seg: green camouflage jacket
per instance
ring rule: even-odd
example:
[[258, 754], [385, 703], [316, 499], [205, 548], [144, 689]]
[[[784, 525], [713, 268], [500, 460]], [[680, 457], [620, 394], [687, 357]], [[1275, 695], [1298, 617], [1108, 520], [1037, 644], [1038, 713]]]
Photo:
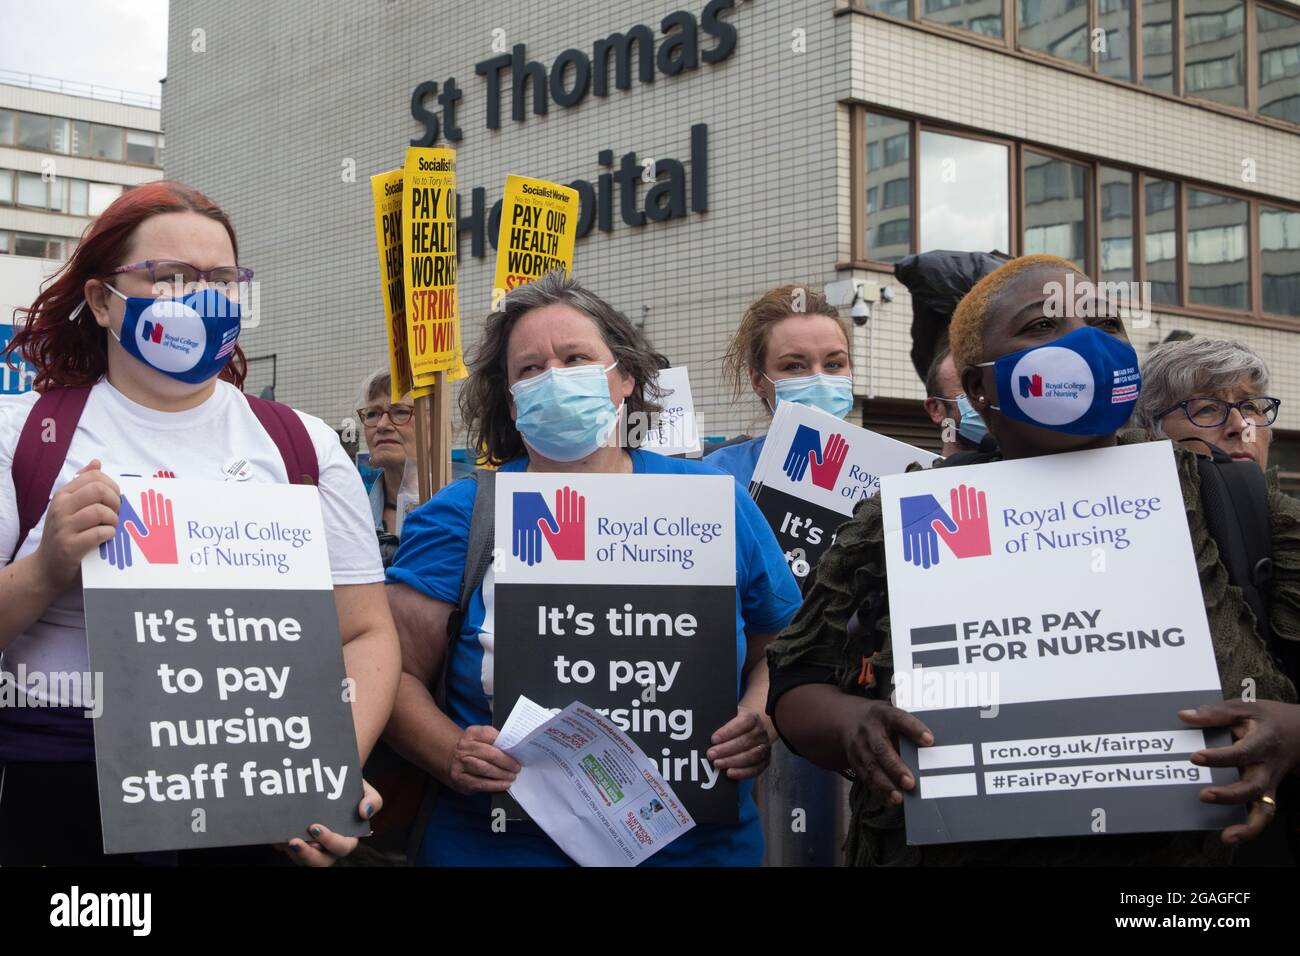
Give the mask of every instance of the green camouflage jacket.
[[[860, 648], [847, 639], [846, 623], [858, 608], [880, 609], [877, 626], [881, 649], [874, 658], [876, 693], [888, 693], [892, 676], [883, 520], [878, 496], [861, 501], [817, 566], [800, 612], [767, 651], [774, 682], [785, 667], [814, 668], [849, 694], [865, 694], [857, 682], [861, 666]], [[852, 818], [846, 848], [847, 861], [854, 865], [1209, 865], [1229, 863], [1232, 852], [1221, 843], [1218, 832], [1169, 833], [978, 842], [923, 847], [906, 845], [901, 808], [888, 808], [870, 800], [862, 784], [855, 784], [851, 793]], [[1255, 616], [1238, 587], [1231, 585], [1201, 508], [1200, 481], [1193, 453], [1174, 447], [1188, 523], [1225, 698], [1240, 697], [1245, 679], [1254, 678], [1256, 698], [1295, 702], [1297, 690], [1275, 664], [1255, 626]], [[1269, 602], [1272, 628], [1279, 638], [1300, 641], [1300, 502], [1279, 493], [1275, 470], [1269, 473], [1274, 573]], [[1146, 440], [1138, 431], [1120, 434], [1121, 445]]]

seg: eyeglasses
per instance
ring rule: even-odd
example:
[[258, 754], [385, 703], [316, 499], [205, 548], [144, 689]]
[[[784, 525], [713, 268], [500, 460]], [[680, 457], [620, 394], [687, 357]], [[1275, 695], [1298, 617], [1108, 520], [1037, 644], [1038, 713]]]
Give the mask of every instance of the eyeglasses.
[[1205, 428], [1216, 428], [1226, 423], [1233, 409], [1237, 410], [1245, 421], [1258, 427], [1267, 427], [1275, 421], [1280, 405], [1280, 399], [1261, 396], [1230, 403], [1221, 399], [1194, 397], [1171, 406], [1156, 417], [1160, 419], [1180, 408], [1193, 425]]
[[144, 271], [149, 273], [156, 292], [162, 295], [177, 295], [202, 282], [218, 285], [233, 285], [251, 281], [254, 274], [252, 269], [235, 266], [221, 266], [206, 270], [202, 270], [188, 263], [174, 260], [146, 260], [141, 262], [124, 265], [112, 270], [113, 274]]
[[357, 409], [356, 413], [358, 417], [366, 427], [376, 427], [383, 415], [387, 414], [391, 423], [395, 426], [401, 426], [410, 421], [414, 411], [413, 406], [401, 405], [390, 405], [386, 407], [372, 407]]

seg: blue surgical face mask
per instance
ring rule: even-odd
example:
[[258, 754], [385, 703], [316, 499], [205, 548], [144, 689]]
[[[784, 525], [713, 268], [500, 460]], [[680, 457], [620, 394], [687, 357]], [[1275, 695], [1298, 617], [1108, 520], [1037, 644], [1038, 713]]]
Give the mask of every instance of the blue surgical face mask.
[[969, 442], [977, 446], [981, 443], [988, 432], [987, 426], [982, 417], [974, 408], [966, 395], [962, 394], [955, 399], [960, 415], [960, 420], [958, 426], [958, 434]]
[[842, 419], [853, 409], [852, 376], [817, 373], [812, 375], [773, 380], [764, 375], [775, 387], [777, 404], [784, 401], [819, 409]]
[[537, 376], [519, 381], [510, 387], [517, 411], [515, 424], [527, 444], [539, 454], [553, 461], [574, 461], [587, 457], [607, 443], [617, 422], [620, 407], [611, 402], [607, 373], [618, 365], [616, 361], [609, 366], [589, 365], [572, 368], [552, 368]]
[[995, 361], [980, 364], [994, 366], [999, 405], [989, 406], [1007, 418], [1073, 435], [1110, 435], [1124, 425], [1130, 417], [1140, 390], [1141, 378], [1134, 347], [1092, 326], [1084, 326], [1054, 341], [1000, 357]]
[[126, 303], [120, 333], [112, 333], [128, 354], [156, 371], [185, 383], [200, 384], [217, 376], [228, 362], [236, 346], [241, 326], [241, 307], [216, 289], [197, 290], [182, 297], [155, 298], [127, 296], [109, 284], [109, 289]]

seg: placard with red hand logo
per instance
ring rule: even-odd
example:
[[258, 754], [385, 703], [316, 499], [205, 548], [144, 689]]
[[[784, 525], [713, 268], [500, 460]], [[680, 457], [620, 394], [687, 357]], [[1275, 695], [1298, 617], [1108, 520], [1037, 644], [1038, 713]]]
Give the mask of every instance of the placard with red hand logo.
[[96, 759], [105, 852], [120, 853], [283, 842], [318, 822], [346, 835], [363, 835], [370, 828], [356, 814], [363, 790], [318, 491], [308, 486], [127, 477], [117, 477], [121, 492], [116, 535], [82, 560], [82, 578], [90, 668], [102, 678], [100, 698], [94, 701]]
[[[547, 708], [560, 709], [579, 699], [606, 714], [652, 758], [696, 821], [735, 822], [739, 790], [705, 758], [712, 733], [736, 715], [738, 680], [734, 480], [724, 476], [501, 474], [496, 479], [496, 556], [484, 582], [485, 632], [490, 634], [491, 667], [483, 668], [493, 701], [494, 723], [500, 728], [521, 694]], [[516, 818], [523, 813], [508, 797], [495, 801]]]
[[881, 476], [901, 472], [914, 462], [927, 467], [937, 456], [851, 424], [820, 410], [782, 401], [778, 406], [753, 475], [750, 492], [774, 532], [795, 576], [802, 581], [834, 540], [835, 530], [850, 516], [856, 503], [877, 493]]
[[936, 737], [933, 747], [920, 748], [903, 738], [900, 751], [919, 781], [905, 801], [908, 841], [917, 844], [1012, 838], [1221, 828], [1243, 817], [1240, 809], [1201, 803], [1201, 788], [1235, 779], [1237, 772], [1194, 766], [1190, 752], [1227, 743], [1228, 730], [1195, 731], [1177, 719], [1177, 711], [1223, 698], [1171, 446], [1156, 442], [889, 476], [882, 481], [894, 704], [919, 716]]

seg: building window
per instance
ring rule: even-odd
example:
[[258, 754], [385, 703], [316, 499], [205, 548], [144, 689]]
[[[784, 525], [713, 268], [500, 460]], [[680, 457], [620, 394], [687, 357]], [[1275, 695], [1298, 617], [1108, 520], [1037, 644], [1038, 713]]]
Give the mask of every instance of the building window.
[[1052, 254], [1072, 261], [1088, 272], [1086, 216], [1086, 198], [1088, 187], [1088, 170], [1084, 165], [1050, 157], [1025, 149], [1022, 153], [1024, 198], [1023, 254]]
[[5, 110], [0, 110], [0, 145], [9, 145], [13, 143], [14, 138], [15, 122], [14, 115], [11, 111]]
[[0, 204], [7, 205], [12, 204], [14, 200], [13, 189], [13, 173], [8, 170], [0, 170]]
[[926, 130], [920, 133], [919, 180], [919, 253], [939, 248], [962, 251], [1009, 250], [1010, 244], [1008, 172], [1010, 166], [1008, 145]]
[[103, 213], [108, 207], [123, 191], [123, 187], [118, 185], [90, 182], [88, 186], [88, 215], [97, 216]]
[[1213, 192], [1187, 188], [1187, 218], [1186, 259], [1188, 266], [1188, 304], [1240, 310], [1250, 310], [1249, 244], [1248, 239], [1249, 203]]
[[1146, 223], [1144, 239], [1144, 255], [1147, 279], [1151, 286], [1151, 297], [1154, 304], [1177, 305], [1180, 300], [1178, 280], [1177, 186], [1174, 182], [1145, 176], [1145, 209]]
[[15, 255], [36, 258], [63, 259], [63, 240], [59, 238], [20, 233], [15, 233], [13, 239], [13, 251]]
[[5, 232], [0, 232], [0, 254], [10, 254], [10, 235]]
[[1089, 24], [1089, 0], [1019, 0], [1018, 37], [1021, 46], [1086, 66], [1090, 65]]
[[1260, 248], [1263, 312], [1300, 318], [1300, 212], [1260, 206]]
[[133, 130], [126, 130], [126, 158], [128, 162], [144, 165], [157, 165], [157, 137], [155, 133]]
[[1003, 0], [921, 0], [923, 18], [935, 22], [968, 30], [980, 35], [999, 39], [1003, 38]]
[[64, 118], [50, 117], [50, 149], [55, 152], [66, 154], [70, 152], [70, 121]]
[[1098, 26], [1102, 31], [1103, 42], [1098, 54], [1098, 69], [1101, 75], [1126, 81], [1133, 81], [1132, 39], [1133, 35], [1133, 9], [1131, 0], [1100, 0], [1098, 11]]
[[48, 192], [47, 183], [39, 173], [31, 173], [19, 172], [18, 177], [17, 204], [21, 206], [25, 206], [42, 209], [47, 208]]
[[889, 209], [910, 205], [910, 177], [901, 177], [883, 183], [883, 209]]
[[910, 0], [865, 0], [864, 5], [867, 9], [904, 19], [909, 18], [910, 14]]
[[[911, 125], [909, 121], [883, 115], [868, 113], [866, 117], [868, 213], [867, 258], [883, 262], [896, 262], [911, 251]], [[877, 207], [878, 198], [884, 207]]]
[[17, 145], [26, 148], [48, 151], [50, 147], [51, 122], [49, 117], [37, 114], [18, 113]]
[[73, 215], [82, 216], [88, 215], [88, 201], [87, 196], [89, 184], [83, 180], [70, 180], [68, 186], [68, 212]]
[[1100, 241], [1100, 277], [1104, 282], [1127, 282], [1135, 280], [1133, 203], [1134, 175], [1127, 171], [1101, 167], [1099, 173], [1100, 201], [1099, 219]]
[[118, 127], [82, 122], [74, 123], [73, 147], [75, 154], [90, 157], [118, 161], [123, 160], [124, 130]]
[[1174, 93], [1173, 0], [1142, 0], [1142, 21], [1143, 83], [1153, 89], [1168, 93]]
[[1245, 107], [1244, 0], [1184, 0], [1184, 24], [1185, 89], [1186, 95], [1201, 97], [1234, 106]]
[[1300, 124], [1300, 19], [1261, 6], [1257, 8], [1258, 45], [1258, 109], [1261, 114]]

